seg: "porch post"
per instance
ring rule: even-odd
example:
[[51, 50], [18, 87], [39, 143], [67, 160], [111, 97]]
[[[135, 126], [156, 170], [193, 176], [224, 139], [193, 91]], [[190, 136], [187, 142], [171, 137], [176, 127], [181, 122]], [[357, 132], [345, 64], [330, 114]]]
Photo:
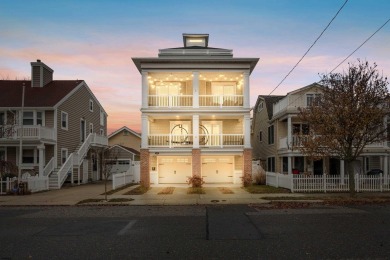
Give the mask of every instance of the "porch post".
[[142, 71], [142, 104], [142, 108], [147, 108], [148, 106], [149, 91], [148, 76], [148, 72], [146, 71]]
[[387, 185], [389, 183], [389, 179], [388, 164], [389, 157], [387, 155], [385, 157], [384, 155], [383, 165], [384, 177], [385, 183], [383, 184]]
[[197, 71], [193, 71], [193, 108], [199, 108], [199, 72]]
[[39, 175], [37, 176], [42, 177], [43, 177], [43, 171], [45, 162], [44, 153], [45, 148], [44, 144], [41, 144], [37, 146], [37, 148], [39, 152]]
[[288, 174], [291, 175], [292, 173], [292, 157], [290, 156], [288, 156]]
[[249, 76], [249, 72], [247, 71], [243, 73], [243, 92], [244, 98], [243, 96], [244, 101], [243, 106], [244, 104], [244, 108], [250, 108], [250, 89]]
[[149, 166], [150, 156], [149, 149], [145, 149], [141, 148], [140, 151], [140, 179], [141, 185], [143, 185], [145, 187], [150, 187], [150, 177]]
[[144, 149], [148, 148], [148, 116], [144, 115], [142, 115], [141, 118], [142, 129], [141, 138], [141, 148], [145, 148]]
[[199, 147], [199, 115], [193, 115], [192, 130], [193, 136], [192, 141], [193, 139], [193, 147], [194, 149], [198, 149]]
[[291, 115], [288, 115], [287, 124], [287, 143], [289, 150], [291, 150], [293, 145], [292, 142], [292, 128]]
[[251, 144], [250, 140], [251, 132], [250, 125], [251, 127], [250, 116], [249, 114], [245, 114], [244, 117], [244, 148], [251, 148]]
[[344, 185], [345, 173], [345, 171], [344, 160], [340, 160], [340, 172], [341, 180], [341, 184]]

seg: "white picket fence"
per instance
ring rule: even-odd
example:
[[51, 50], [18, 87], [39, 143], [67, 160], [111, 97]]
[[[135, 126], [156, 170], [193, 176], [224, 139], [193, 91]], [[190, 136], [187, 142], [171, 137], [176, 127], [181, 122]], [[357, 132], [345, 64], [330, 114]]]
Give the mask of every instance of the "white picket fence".
[[126, 172], [118, 173], [112, 175], [112, 189], [114, 190], [130, 183], [139, 183], [140, 181], [140, 164], [139, 160], [134, 162], [133, 161], [130, 167]]
[[[309, 175], [309, 176], [301, 174], [297, 175], [289, 175], [270, 172], [266, 172], [266, 184], [275, 187], [281, 187], [289, 189], [293, 192], [349, 192], [349, 178], [347, 175], [343, 178], [339, 175]], [[389, 178], [387, 175], [383, 176], [382, 174], [369, 176], [367, 175], [361, 175], [357, 174], [355, 177], [355, 190], [358, 192], [366, 191], [373, 192], [377, 192], [390, 191]]]
[[16, 177], [12, 178], [8, 178], [8, 177], [4, 180], [0, 179], [0, 195], [4, 195], [8, 193], [12, 188], [14, 184], [15, 180], [17, 180], [17, 178]]
[[33, 192], [31, 193], [42, 191], [49, 190], [49, 177], [47, 176], [37, 177], [39, 176], [32, 176], [27, 179], [28, 186], [27, 186], [29, 191]]

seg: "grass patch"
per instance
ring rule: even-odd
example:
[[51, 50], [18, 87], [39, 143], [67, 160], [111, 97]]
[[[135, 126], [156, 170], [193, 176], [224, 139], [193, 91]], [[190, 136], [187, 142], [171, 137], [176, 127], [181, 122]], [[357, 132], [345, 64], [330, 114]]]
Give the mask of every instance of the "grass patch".
[[77, 205], [89, 203], [99, 203], [105, 200], [103, 199], [85, 199], [83, 200], [78, 202]]
[[107, 201], [112, 202], [127, 202], [135, 200], [131, 198], [112, 198], [114, 199], [110, 199]]
[[159, 192], [158, 191], [158, 195], [168, 195], [173, 194], [173, 193], [175, 189], [174, 187], [167, 187], [165, 188]]
[[132, 186], [136, 185], [136, 183], [131, 183], [129, 184], [128, 184], [119, 188], [118, 188], [114, 190], [107, 191], [106, 193], [102, 193], [101, 195], [111, 195], [115, 193], [125, 189]]
[[223, 194], [234, 194], [234, 193], [231, 189], [224, 187], [219, 187], [218, 190]]
[[250, 193], [256, 194], [269, 193], [290, 193], [290, 190], [283, 188], [278, 188], [266, 185], [250, 185], [252, 186], [244, 187], [244, 189]]
[[141, 195], [147, 192], [150, 188], [148, 188], [144, 186], [141, 185], [123, 194], [126, 195]]
[[203, 188], [199, 187], [189, 187], [187, 190], [187, 194], [204, 194], [206, 193]]

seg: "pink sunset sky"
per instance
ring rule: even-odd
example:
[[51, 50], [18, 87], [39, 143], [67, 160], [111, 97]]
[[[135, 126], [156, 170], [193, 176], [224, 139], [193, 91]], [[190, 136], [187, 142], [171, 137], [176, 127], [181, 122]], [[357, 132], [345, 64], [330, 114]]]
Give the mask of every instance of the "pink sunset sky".
[[[321, 1], [317, 0], [277, 1], [126, 1], [65, 1], [58, 3], [51, 1], [40, 1], [28, 2], [4, 0], [0, 10], [0, 79], [30, 79], [30, 62], [40, 59], [54, 70], [54, 79], [84, 79], [109, 114], [108, 121], [109, 134], [120, 127], [126, 126], [138, 132], [141, 128], [140, 110], [141, 102], [141, 76], [132, 61], [131, 57], [156, 57], [159, 49], [182, 46], [182, 33], [210, 33], [209, 47], [233, 49], [234, 57], [248, 57], [261, 58], [251, 77], [251, 105], [254, 105], [258, 95], [267, 95], [275, 88], [308, 49], [345, 2], [345, 0]], [[368, 1], [355, 0], [348, 1], [324, 34], [294, 71], [272, 94], [283, 95], [293, 90], [320, 80], [319, 74], [328, 73], [335, 67], [389, 19], [390, 2], [385, 0]], [[385, 26], [335, 71], [341, 72], [348, 67], [348, 62], [355, 62], [359, 59], [377, 63], [379, 71], [385, 75], [390, 76], [390, 23]]]

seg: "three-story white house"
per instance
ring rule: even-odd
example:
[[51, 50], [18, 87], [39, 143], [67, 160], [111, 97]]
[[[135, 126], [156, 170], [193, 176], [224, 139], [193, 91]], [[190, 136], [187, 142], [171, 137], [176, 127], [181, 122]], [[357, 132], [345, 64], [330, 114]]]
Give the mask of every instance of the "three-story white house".
[[153, 184], [185, 184], [190, 176], [201, 176], [207, 184], [241, 184], [241, 177], [245, 174], [251, 174], [252, 160], [252, 153], [250, 139], [250, 75], [258, 62], [259, 58], [233, 58], [233, 51], [228, 49], [212, 48], [208, 46], [209, 34], [183, 34], [184, 47], [160, 49], [158, 57], [140, 58], [132, 59], [142, 76], [142, 108], [141, 175], [141, 183], [146, 186]]

